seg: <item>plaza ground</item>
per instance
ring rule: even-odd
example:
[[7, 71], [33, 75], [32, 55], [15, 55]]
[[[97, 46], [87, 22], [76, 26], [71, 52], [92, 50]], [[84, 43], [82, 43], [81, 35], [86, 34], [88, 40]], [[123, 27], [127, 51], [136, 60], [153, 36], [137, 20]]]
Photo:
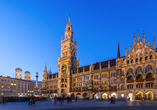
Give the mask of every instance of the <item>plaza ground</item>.
[[62, 105], [60, 101], [59, 100], [55, 106], [53, 101], [36, 101], [36, 105], [28, 106], [28, 102], [8, 102], [5, 104], [0, 104], [0, 110], [52, 110], [56, 109], [71, 110], [102, 110], [106, 109], [107, 110], [124, 110], [128, 109], [129, 110], [147, 110], [151, 109], [155, 110], [157, 107], [157, 101], [132, 101], [120, 102], [116, 102], [116, 104], [111, 104], [110, 102], [104, 101], [84, 101], [78, 100], [80, 101], [74, 102], [75, 101], [67, 103], [65, 100]]

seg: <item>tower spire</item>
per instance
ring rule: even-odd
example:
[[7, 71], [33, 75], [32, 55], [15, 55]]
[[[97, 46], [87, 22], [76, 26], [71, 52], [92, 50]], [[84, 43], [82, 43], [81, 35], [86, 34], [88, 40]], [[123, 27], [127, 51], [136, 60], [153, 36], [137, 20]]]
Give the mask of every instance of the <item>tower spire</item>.
[[46, 63], [45, 62], [45, 67], [44, 71], [47, 71]]
[[120, 58], [120, 52], [119, 45], [119, 41], [118, 44], [118, 49], [117, 58]]
[[68, 24], [71, 24], [70, 19], [70, 13], [69, 15]]

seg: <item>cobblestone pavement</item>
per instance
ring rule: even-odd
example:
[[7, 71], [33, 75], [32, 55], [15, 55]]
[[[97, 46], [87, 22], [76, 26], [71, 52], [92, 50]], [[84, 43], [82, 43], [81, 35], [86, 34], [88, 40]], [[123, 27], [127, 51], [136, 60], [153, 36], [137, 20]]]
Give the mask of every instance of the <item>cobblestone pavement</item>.
[[0, 104], [0, 110], [50, 110], [59, 109], [78, 110], [109, 110], [127, 110], [125, 109], [130, 110], [156, 110], [157, 108], [157, 101], [134, 101], [120, 102], [116, 102], [116, 104], [111, 104], [110, 102], [102, 101], [83, 101], [71, 102], [67, 103], [65, 100], [62, 105], [60, 101], [59, 100], [55, 106], [53, 101], [38, 101], [37, 100], [36, 105], [28, 106], [28, 102], [9, 102], [5, 104]]

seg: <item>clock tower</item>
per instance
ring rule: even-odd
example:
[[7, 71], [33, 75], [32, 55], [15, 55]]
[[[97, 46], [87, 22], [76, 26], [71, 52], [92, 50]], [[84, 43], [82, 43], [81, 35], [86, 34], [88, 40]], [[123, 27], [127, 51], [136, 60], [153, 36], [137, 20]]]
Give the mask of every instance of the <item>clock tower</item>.
[[61, 57], [58, 57], [58, 93], [61, 95], [68, 95], [70, 90], [71, 90], [72, 86], [72, 75], [74, 71], [74, 70], [77, 66], [77, 61], [76, 57], [77, 45], [76, 39], [75, 38], [75, 42], [73, 38], [74, 34], [70, 20], [70, 13], [69, 15], [68, 24], [66, 26], [64, 38], [63, 37], [62, 35], [61, 42]]

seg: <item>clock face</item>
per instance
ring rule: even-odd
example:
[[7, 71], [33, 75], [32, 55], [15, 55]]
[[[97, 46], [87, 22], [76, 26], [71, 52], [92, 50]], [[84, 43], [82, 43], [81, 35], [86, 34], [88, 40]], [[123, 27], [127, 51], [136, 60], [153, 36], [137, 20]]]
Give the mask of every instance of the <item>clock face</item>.
[[61, 68], [62, 74], [66, 74], [66, 70], [67, 68], [65, 64], [63, 64]]

